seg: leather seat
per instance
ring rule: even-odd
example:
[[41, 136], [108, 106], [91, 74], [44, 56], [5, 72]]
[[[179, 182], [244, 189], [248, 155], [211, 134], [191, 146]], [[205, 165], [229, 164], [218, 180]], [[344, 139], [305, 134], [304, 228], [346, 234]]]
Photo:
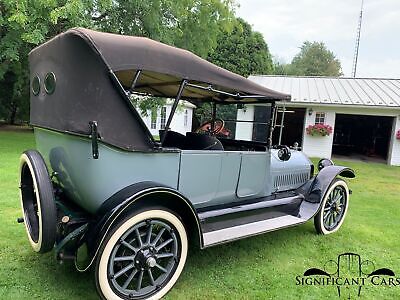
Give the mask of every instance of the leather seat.
[[184, 149], [191, 150], [224, 150], [222, 143], [216, 138], [215, 137], [204, 134], [199, 133], [187, 132], [186, 135], [186, 148]]
[[[186, 145], [186, 136], [180, 133], [173, 131], [168, 131], [168, 133], [165, 140], [163, 144], [164, 147], [169, 147], [174, 148], [185, 149]], [[160, 130], [159, 132], [160, 138], [161, 140], [165, 133], [165, 130]]]

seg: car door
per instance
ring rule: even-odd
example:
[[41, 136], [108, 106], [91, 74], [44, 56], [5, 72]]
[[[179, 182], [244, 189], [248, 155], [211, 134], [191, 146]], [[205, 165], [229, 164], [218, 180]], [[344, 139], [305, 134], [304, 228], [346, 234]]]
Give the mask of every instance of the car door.
[[193, 150], [182, 150], [181, 154], [179, 178], [178, 189], [197, 207], [204, 207], [230, 203], [248, 198], [260, 197], [265, 196], [266, 190], [267, 171], [270, 163], [269, 156], [269, 152], [233, 151], [215, 151]]
[[237, 186], [236, 194], [238, 198], [259, 197], [265, 196], [267, 187], [266, 185], [267, 179], [267, 174], [269, 169], [270, 161], [270, 156], [269, 152], [242, 152], [241, 157], [240, 171], [239, 178]]
[[197, 207], [204, 207], [217, 205], [231, 203], [237, 200], [236, 192], [239, 175], [241, 159], [241, 152], [221, 151], [187, 150], [182, 150], [181, 157], [179, 180], [178, 189]]
[[218, 189], [221, 167], [221, 155], [223, 151], [186, 150], [182, 150], [181, 155], [178, 189], [196, 206], [198, 206], [208, 202], [214, 199]]

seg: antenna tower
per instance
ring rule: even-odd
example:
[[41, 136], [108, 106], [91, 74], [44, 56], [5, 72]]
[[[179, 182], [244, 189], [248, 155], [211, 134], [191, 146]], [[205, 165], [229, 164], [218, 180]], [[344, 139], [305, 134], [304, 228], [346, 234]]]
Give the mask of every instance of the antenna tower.
[[353, 59], [352, 72], [352, 77], [354, 78], [356, 75], [358, 58], [359, 48], [360, 38], [362, 22], [363, 10], [363, 6], [364, 0], [362, 0], [361, 3], [361, 8], [360, 12], [356, 38], [354, 55]]

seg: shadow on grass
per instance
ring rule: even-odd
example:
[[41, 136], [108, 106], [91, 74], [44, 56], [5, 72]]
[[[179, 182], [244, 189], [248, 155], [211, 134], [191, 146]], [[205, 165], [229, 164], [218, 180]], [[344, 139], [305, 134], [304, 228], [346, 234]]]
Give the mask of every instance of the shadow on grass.
[[[318, 244], [322, 243], [321, 237], [315, 233], [312, 223], [309, 222], [303, 225], [275, 231], [202, 250], [196, 249], [191, 249], [184, 272], [174, 288], [168, 295], [167, 299], [192, 299], [221, 298], [225, 299], [240, 298], [264, 298], [279, 294], [279, 289], [287, 282], [288, 278], [292, 279], [295, 275], [304, 272], [304, 266], [309, 264], [309, 257], [318, 257]], [[270, 291], [273, 285], [275, 291]]]
[[[222, 277], [227, 270], [234, 269], [244, 269], [248, 268], [249, 261], [256, 261], [260, 259], [267, 261], [272, 261], [276, 259], [276, 253], [281, 252], [282, 248], [291, 249], [308, 242], [313, 234], [310, 226], [302, 226], [269, 233], [202, 250], [191, 247], [184, 271], [174, 290], [173, 295], [191, 295], [191, 290], [194, 286], [201, 291], [211, 278]], [[32, 295], [40, 295], [41, 298], [64, 299], [98, 299], [94, 281], [94, 268], [84, 273], [77, 272], [72, 262], [60, 264], [55, 260], [53, 252], [44, 255], [33, 253], [30, 249], [22, 254], [18, 259], [27, 270], [28, 277], [23, 285], [10, 286], [11, 281], [6, 284], [10, 290], [7, 295], [13, 295], [13, 288], [19, 289], [19, 296], [23, 296], [28, 293]], [[18, 268], [19, 273], [22, 268]]]

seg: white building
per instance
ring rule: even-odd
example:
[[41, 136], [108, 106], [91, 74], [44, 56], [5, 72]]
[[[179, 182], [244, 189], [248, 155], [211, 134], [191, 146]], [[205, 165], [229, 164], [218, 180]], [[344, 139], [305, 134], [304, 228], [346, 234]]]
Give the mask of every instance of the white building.
[[[283, 116], [283, 125], [280, 139], [282, 144], [291, 145], [295, 142], [299, 143], [306, 154], [311, 157], [338, 157], [349, 156], [364, 160], [376, 160], [385, 161], [391, 165], [400, 165], [400, 139], [396, 138], [400, 130], [400, 79], [358, 78], [299, 77], [281, 76], [252, 76], [248, 78], [270, 89], [292, 95], [292, 102], [278, 103], [280, 108], [278, 111], [277, 124], [280, 125]], [[334, 131], [328, 136], [314, 136], [307, 134], [306, 127], [320, 123], [330, 125]], [[258, 112], [264, 109], [259, 106], [246, 105], [245, 109], [238, 110], [238, 119], [245, 120], [255, 120]], [[255, 133], [253, 125], [248, 123], [238, 123], [236, 131], [236, 138], [242, 139], [252, 137]], [[273, 143], [278, 144], [281, 128], [277, 127], [274, 133]]]
[[[171, 126], [171, 130], [184, 134], [192, 130], [192, 122], [193, 110], [196, 106], [186, 101], [180, 101], [180, 102], [172, 120]], [[159, 109], [154, 114], [150, 110], [147, 112], [147, 116], [142, 115], [142, 118], [146, 125], [149, 129], [152, 135], [159, 136], [159, 130], [164, 128], [171, 111], [173, 101], [167, 99], [167, 103]]]

